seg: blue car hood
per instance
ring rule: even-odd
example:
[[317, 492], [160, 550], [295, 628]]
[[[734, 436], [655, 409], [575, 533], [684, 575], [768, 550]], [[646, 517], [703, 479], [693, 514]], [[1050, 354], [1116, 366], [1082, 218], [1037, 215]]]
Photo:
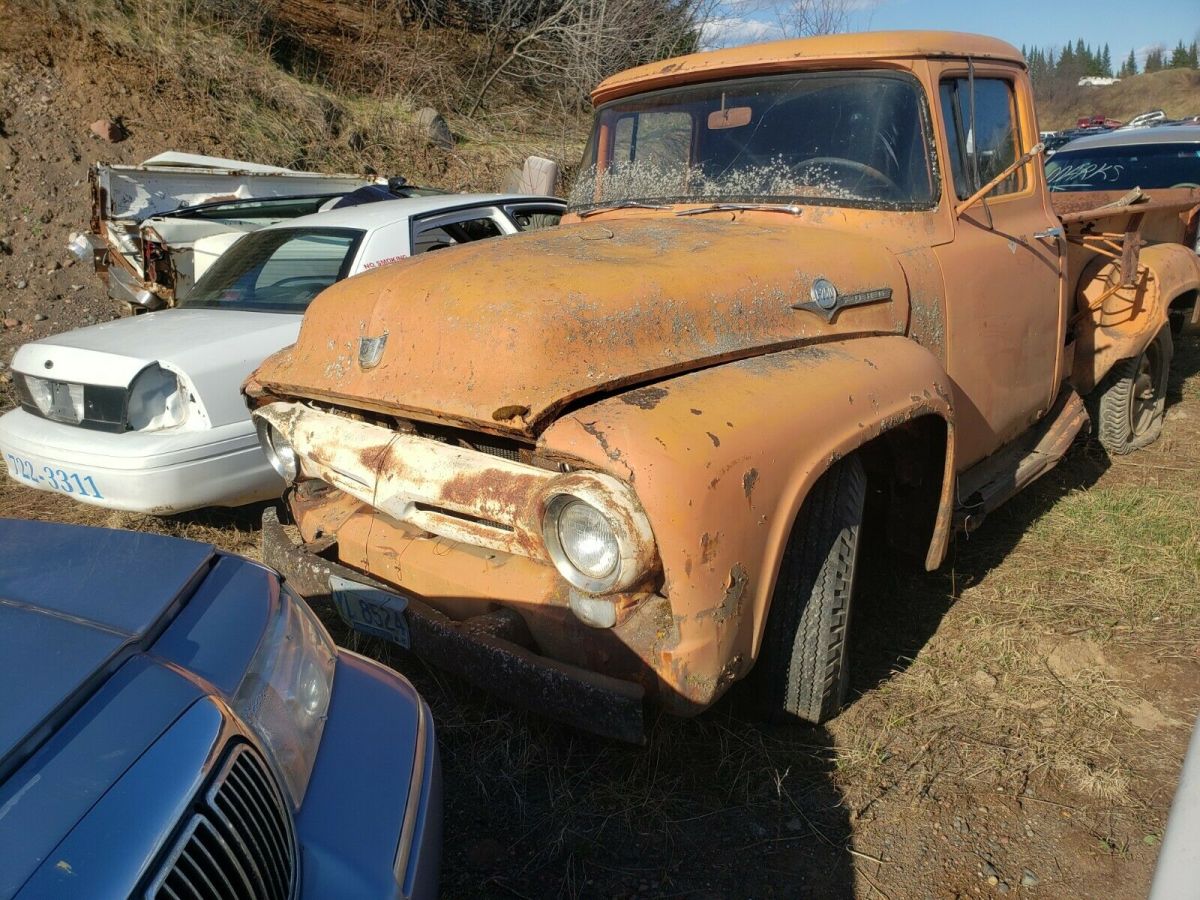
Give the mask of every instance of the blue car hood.
[[212, 547], [156, 535], [84, 529], [51, 523], [0, 519], [0, 710], [0, 782], [27, 758], [83, 701], [131, 655], [149, 646], [218, 558]]

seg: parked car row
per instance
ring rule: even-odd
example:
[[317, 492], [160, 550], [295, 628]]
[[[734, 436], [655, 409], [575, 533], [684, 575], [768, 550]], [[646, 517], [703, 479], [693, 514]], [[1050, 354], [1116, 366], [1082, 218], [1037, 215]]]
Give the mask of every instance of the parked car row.
[[26, 344], [17, 351], [11, 366], [20, 407], [0, 417], [0, 447], [10, 476], [35, 489], [61, 493], [88, 504], [161, 515], [207, 506], [234, 506], [278, 496], [284, 485], [265, 459], [238, 388], [263, 358], [295, 341], [306, 307], [319, 292], [338, 281], [413, 256], [557, 222], [565, 207], [558, 199], [504, 194], [438, 194], [349, 206], [281, 221], [237, 237], [174, 308], [107, 322]]

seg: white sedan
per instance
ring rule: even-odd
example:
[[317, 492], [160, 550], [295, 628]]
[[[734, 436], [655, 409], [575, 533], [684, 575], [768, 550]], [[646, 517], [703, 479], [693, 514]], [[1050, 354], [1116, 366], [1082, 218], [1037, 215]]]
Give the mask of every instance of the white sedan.
[[88, 504], [153, 514], [170, 514], [206, 506], [234, 506], [279, 495], [284, 485], [265, 459], [240, 394], [240, 385], [265, 357], [295, 341], [306, 306], [321, 290], [339, 280], [411, 255], [487, 237], [496, 237], [557, 222], [565, 205], [555, 198], [514, 195], [441, 195], [377, 202], [292, 219], [243, 236], [210, 267], [179, 307], [88, 327], [26, 344], [17, 351], [11, 366], [20, 407], [0, 417], [0, 449], [10, 477], [29, 487], [66, 494]]

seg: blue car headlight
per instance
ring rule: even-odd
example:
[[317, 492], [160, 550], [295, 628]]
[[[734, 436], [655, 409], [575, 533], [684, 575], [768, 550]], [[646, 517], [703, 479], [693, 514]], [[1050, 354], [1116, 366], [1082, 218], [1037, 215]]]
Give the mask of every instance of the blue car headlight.
[[305, 603], [283, 586], [278, 610], [267, 630], [233, 699], [233, 708], [261, 739], [283, 777], [294, 805], [298, 808], [303, 799], [318, 751], [330, 701], [336, 661], [336, 647], [324, 627]]

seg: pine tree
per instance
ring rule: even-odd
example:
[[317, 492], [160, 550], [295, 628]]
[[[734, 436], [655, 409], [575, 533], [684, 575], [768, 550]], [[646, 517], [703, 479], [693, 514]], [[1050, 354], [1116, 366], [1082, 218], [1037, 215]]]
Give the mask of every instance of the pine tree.
[[1109, 78], [1113, 77], [1112, 62], [1109, 44], [1105, 43], [1100, 62], [1101, 75]]
[[1189, 66], [1193, 69], [1200, 69], [1200, 56], [1198, 56], [1198, 41], [1193, 41], [1189, 48]]
[[1169, 68], [1190, 68], [1190, 58], [1189, 51], [1180, 40], [1176, 48], [1173, 51], [1169, 63]]
[[1137, 75], [1137, 64], [1134, 50], [1131, 49], [1129, 56], [1122, 65], [1119, 77], [1125, 78]]
[[1158, 46], [1150, 50], [1147, 55], [1143, 70], [1146, 74], [1163, 70], [1163, 57], [1164, 51], [1162, 47]]

